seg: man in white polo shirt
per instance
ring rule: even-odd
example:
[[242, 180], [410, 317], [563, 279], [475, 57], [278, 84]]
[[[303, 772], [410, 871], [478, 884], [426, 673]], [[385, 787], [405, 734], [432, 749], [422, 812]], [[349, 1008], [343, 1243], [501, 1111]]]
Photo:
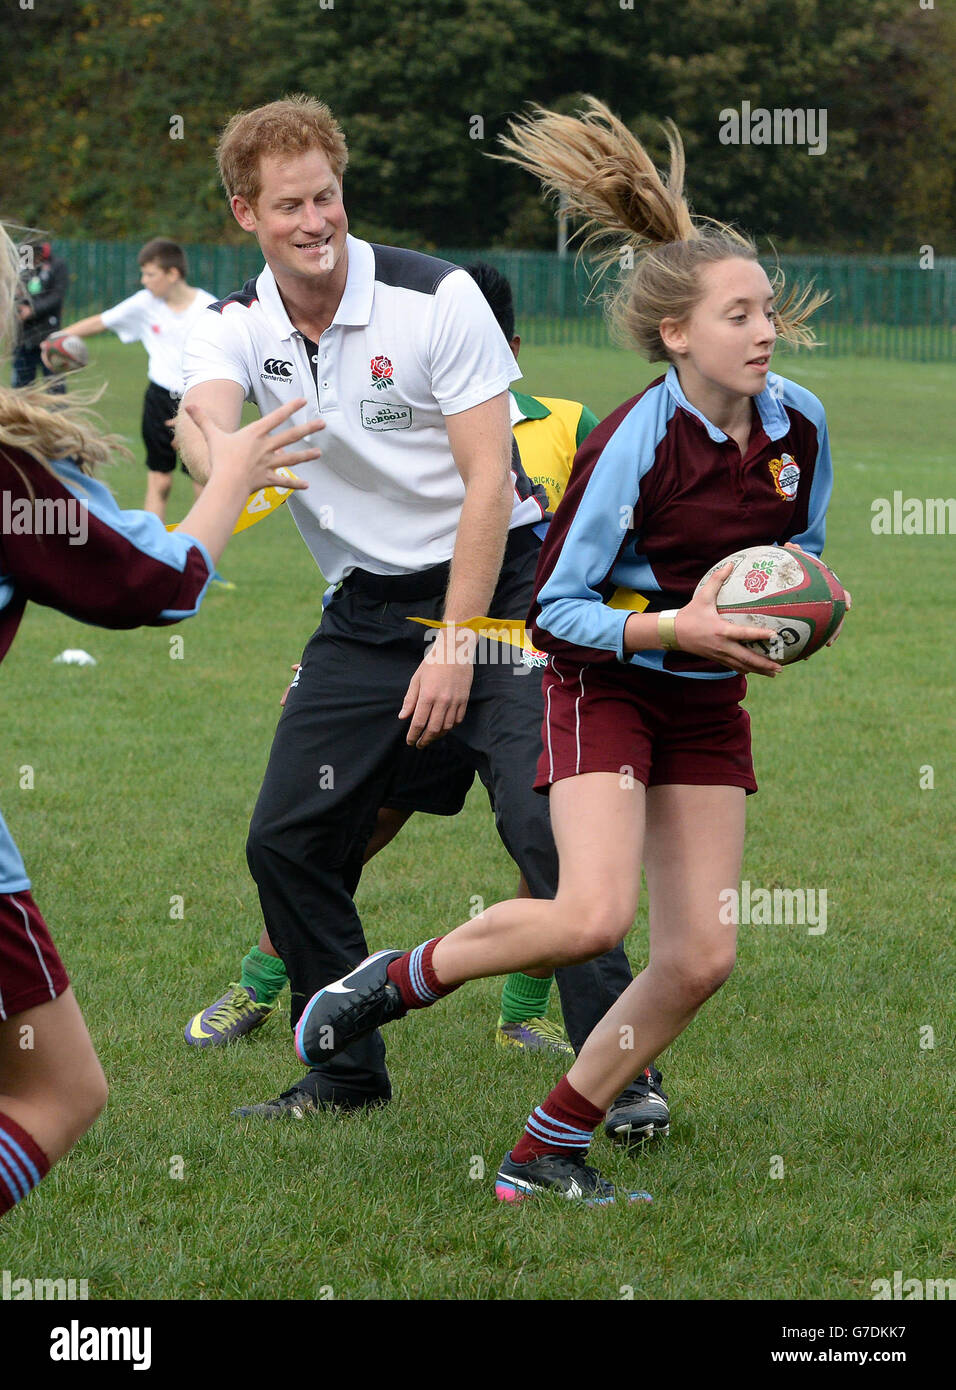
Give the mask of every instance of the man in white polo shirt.
[[[341, 582], [306, 650], [279, 722], [246, 847], [267, 927], [290, 975], [292, 1026], [312, 993], [368, 955], [353, 897], [365, 846], [404, 743], [423, 748], [445, 734], [457, 741], [492, 794], [499, 834], [536, 896], [554, 896], [557, 866], [545, 799], [531, 790], [540, 737], [541, 683], [520, 664], [502, 659], [465, 627], [426, 628], [410, 618], [455, 625], [477, 616], [524, 618], [548, 499], [524, 474], [510, 431], [508, 386], [521, 374], [478, 287], [463, 269], [418, 253], [368, 244], [349, 236], [341, 186], [348, 149], [327, 106], [296, 96], [232, 118], [219, 142], [219, 168], [236, 220], [259, 240], [267, 268], [239, 292], [210, 307], [193, 330], [184, 352], [185, 401], [199, 403], [224, 430], [235, 430], [246, 398], [265, 411], [298, 394], [315, 403], [324, 422], [321, 458], [299, 471], [311, 486], [288, 502], [297, 526], [327, 581]], [[352, 1110], [391, 1098], [383, 1041], [376, 1033], [306, 1076], [275, 1100], [239, 1112], [274, 1115], [331, 1105]], [[623, 950], [557, 974], [566, 1025], [575, 1048], [631, 980]], [[176, 440], [195, 477], [205, 477], [206, 450], [198, 430], [181, 410]]]

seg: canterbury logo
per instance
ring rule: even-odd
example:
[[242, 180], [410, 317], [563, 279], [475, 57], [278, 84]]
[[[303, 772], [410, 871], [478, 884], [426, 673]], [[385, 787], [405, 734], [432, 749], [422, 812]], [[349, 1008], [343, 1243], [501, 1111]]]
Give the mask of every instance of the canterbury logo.
[[280, 359], [266, 359], [263, 363], [262, 378], [284, 381], [292, 380], [292, 362]]

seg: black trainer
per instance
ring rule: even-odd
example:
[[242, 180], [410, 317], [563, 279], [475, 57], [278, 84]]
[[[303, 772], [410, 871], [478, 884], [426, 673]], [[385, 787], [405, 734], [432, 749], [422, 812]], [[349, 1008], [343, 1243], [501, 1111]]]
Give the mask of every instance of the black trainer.
[[320, 1065], [390, 1020], [403, 1017], [407, 1011], [397, 988], [387, 977], [388, 964], [406, 954], [398, 950], [383, 950], [373, 954], [348, 974], [316, 992], [306, 1006], [295, 1028], [295, 1051], [300, 1060], [308, 1066]]
[[[512, 1202], [519, 1201], [545, 1191], [554, 1191], [567, 1199], [581, 1201], [586, 1205], [607, 1205], [616, 1202], [616, 1189], [596, 1169], [587, 1165], [583, 1156], [574, 1157], [563, 1155], [547, 1154], [524, 1163], [514, 1163], [510, 1151], [502, 1161], [496, 1178], [495, 1195], [499, 1201]], [[645, 1192], [622, 1193], [622, 1201], [651, 1201], [651, 1195]]]
[[662, 1075], [657, 1069], [650, 1067], [645, 1069], [644, 1075], [626, 1088], [611, 1106], [605, 1121], [605, 1133], [614, 1141], [628, 1147], [639, 1145], [646, 1140], [657, 1136], [666, 1137], [669, 1133], [670, 1114], [667, 1102], [668, 1097], [661, 1089]]
[[243, 1118], [253, 1116], [265, 1118], [278, 1118], [287, 1116], [300, 1120], [317, 1113], [320, 1107], [313, 1095], [309, 1092], [298, 1087], [292, 1087], [272, 1100], [257, 1104], [239, 1107], [230, 1112], [233, 1117]]
[[[390, 1095], [372, 1095], [340, 1096], [334, 1100], [325, 1100], [301, 1082], [269, 1101], [257, 1104], [239, 1107], [231, 1111], [231, 1116], [239, 1118], [254, 1117], [270, 1119], [288, 1117], [301, 1120], [325, 1110], [343, 1113], [376, 1108], [389, 1103]], [[310, 1081], [307, 1075], [303, 1082]]]

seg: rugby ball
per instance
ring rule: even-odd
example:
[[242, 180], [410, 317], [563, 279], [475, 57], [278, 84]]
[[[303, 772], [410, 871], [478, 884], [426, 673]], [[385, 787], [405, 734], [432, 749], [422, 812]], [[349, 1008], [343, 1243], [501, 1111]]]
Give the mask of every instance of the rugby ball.
[[74, 334], [68, 335], [55, 335], [46, 341], [46, 359], [51, 370], [57, 374], [78, 369], [87, 365], [89, 360], [88, 348], [82, 338]]
[[734, 623], [765, 626], [776, 629], [776, 638], [743, 643], [783, 665], [808, 657], [820, 649], [838, 630], [847, 610], [845, 591], [837, 577], [823, 562], [801, 551], [778, 546], [756, 546], [734, 553], [710, 568], [700, 581], [698, 588], [723, 566], [730, 562], [735, 566], [717, 594], [716, 606], [722, 617]]

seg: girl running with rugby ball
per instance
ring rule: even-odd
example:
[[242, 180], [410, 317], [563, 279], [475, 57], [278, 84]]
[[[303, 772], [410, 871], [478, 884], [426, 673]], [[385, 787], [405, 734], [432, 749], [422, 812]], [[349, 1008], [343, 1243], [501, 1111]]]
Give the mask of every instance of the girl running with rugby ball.
[[[535, 787], [548, 795], [561, 872], [556, 899], [506, 901], [410, 952], [382, 951], [312, 998], [297, 1028], [297, 1051], [307, 1063], [333, 1053], [384, 1022], [433, 1003], [471, 979], [586, 960], [614, 947], [634, 923], [642, 862], [649, 887], [650, 962], [592, 1032], [569, 1072], [535, 1111], [498, 1173], [496, 1196], [510, 1201], [547, 1189], [595, 1203], [614, 1200], [614, 1187], [585, 1162], [590, 1139], [614, 1097], [678, 1036], [734, 968], [736, 925], [721, 920], [721, 891], [738, 883], [744, 841], [746, 796], [756, 790], [747, 713], [741, 707], [748, 673], [777, 676], [780, 666], [742, 643], [771, 636], [769, 628], [735, 626], [719, 617], [714, 601], [730, 565], [694, 594], [701, 574], [727, 554], [755, 544], [791, 544], [819, 556], [833, 479], [823, 406], [810, 392], [769, 370], [776, 339], [812, 347], [808, 318], [825, 297], [792, 290], [781, 304], [748, 239], [726, 225], [693, 219], [683, 194], [684, 156], [677, 129], [669, 125], [670, 172], [664, 180], [641, 145], [605, 105], [590, 97], [579, 119], [540, 109], [512, 123], [507, 158], [534, 173], [584, 221], [585, 246], [598, 244], [605, 264], [632, 264], [610, 308], [611, 323], [643, 357], [668, 364], [666, 373], [604, 420], [579, 448], [568, 487], [542, 547], [531, 617], [533, 643], [545, 653], [543, 746]], [[785, 490], [778, 482], [783, 459], [792, 465]]]

